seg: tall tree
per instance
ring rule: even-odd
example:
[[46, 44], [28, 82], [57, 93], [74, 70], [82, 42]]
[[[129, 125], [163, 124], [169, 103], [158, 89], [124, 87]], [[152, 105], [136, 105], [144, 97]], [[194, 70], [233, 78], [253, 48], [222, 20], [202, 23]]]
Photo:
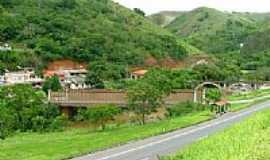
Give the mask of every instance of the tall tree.
[[164, 98], [169, 95], [172, 89], [172, 86], [171, 82], [165, 72], [161, 70], [152, 70], [142, 79], [137, 81], [137, 82], [128, 89], [128, 100], [130, 109], [133, 111], [139, 116], [141, 124], [145, 124], [146, 122], [146, 116], [150, 114], [160, 107], [164, 104]]

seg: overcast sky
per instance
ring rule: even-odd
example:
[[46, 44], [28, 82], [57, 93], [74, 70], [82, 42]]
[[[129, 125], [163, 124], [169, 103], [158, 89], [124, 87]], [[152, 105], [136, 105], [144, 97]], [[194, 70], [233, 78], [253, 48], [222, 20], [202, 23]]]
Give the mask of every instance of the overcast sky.
[[247, 12], [245, 11], [254, 12], [270, 12], [270, 0], [115, 0], [113, 1], [118, 2], [123, 5], [129, 8], [140, 8], [146, 12], [148, 14], [156, 13], [160, 11], [167, 10], [171, 10], [182, 11], [191, 10], [195, 8], [204, 6], [218, 9], [224, 11], [238, 11]]

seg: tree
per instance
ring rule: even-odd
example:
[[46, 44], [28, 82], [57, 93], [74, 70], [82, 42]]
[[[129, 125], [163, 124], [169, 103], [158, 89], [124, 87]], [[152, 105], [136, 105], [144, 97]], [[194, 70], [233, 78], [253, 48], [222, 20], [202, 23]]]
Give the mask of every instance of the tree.
[[134, 11], [138, 14], [144, 17], [145, 17], [146, 13], [145, 15], [145, 12], [138, 8], [134, 8]]
[[98, 61], [96, 61], [89, 64], [88, 69], [88, 73], [86, 79], [86, 83], [91, 85], [94, 88], [105, 88], [104, 81], [112, 81], [119, 80], [125, 77], [126, 75], [126, 70], [124, 66], [116, 64], [108, 63], [102, 60]]
[[208, 88], [206, 91], [206, 98], [210, 101], [214, 101], [215, 102], [221, 99], [222, 95], [221, 91], [219, 89], [213, 88]]
[[52, 77], [47, 79], [43, 85], [42, 89], [43, 89], [47, 94], [49, 90], [56, 91], [58, 91], [62, 89], [62, 87], [58, 76], [54, 76]]
[[164, 98], [169, 95], [172, 89], [172, 85], [168, 77], [166, 72], [163, 70], [152, 70], [142, 79], [137, 81], [136, 83], [128, 88], [128, 101], [130, 109], [135, 112], [139, 116], [141, 124], [145, 124], [146, 120], [146, 115], [148, 115], [155, 111], [156, 109], [164, 104]]
[[80, 110], [78, 114], [78, 115], [82, 116], [81, 119], [84, 120], [89, 120], [89, 121], [94, 123], [101, 127], [103, 131], [106, 127], [106, 124], [110, 121], [114, 120], [114, 117], [121, 112], [120, 108], [116, 106], [110, 105], [100, 105], [93, 107], [89, 107], [88, 109], [84, 110]]
[[222, 80], [223, 79], [222, 74], [220, 70], [216, 65], [212, 64], [211, 65], [207, 64], [203, 64], [199, 65], [196, 65], [193, 69], [193, 70], [200, 78], [200, 80], [205, 81], [214, 80], [214, 81], [218, 80]]
[[[31, 85], [16, 85], [10, 86], [0, 87], [0, 138], [4, 138], [12, 133], [16, 131], [26, 132], [27, 131], [48, 131], [53, 129], [59, 128], [63, 126], [59, 123], [61, 117], [59, 109], [55, 106], [46, 103], [46, 96], [43, 92], [34, 90]], [[56, 127], [55, 124], [60, 124]]]

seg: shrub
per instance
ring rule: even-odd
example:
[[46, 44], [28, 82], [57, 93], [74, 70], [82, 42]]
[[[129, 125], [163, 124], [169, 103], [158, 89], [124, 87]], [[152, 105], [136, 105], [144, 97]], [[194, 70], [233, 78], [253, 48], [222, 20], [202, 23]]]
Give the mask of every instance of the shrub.
[[121, 112], [121, 109], [119, 107], [112, 105], [97, 105], [97, 106], [85, 109], [80, 109], [77, 114], [76, 119], [82, 121], [89, 121], [97, 125], [103, 129], [101, 130], [104, 130], [106, 126], [106, 124], [110, 121], [114, 120], [114, 117], [117, 115]]
[[56, 91], [58, 91], [62, 89], [62, 88], [59, 77], [58, 76], [54, 76], [52, 77], [47, 79], [42, 87], [43, 91], [47, 93], [48, 93], [49, 90]]
[[13, 116], [11, 111], [9, 110], [8, 109], [6, 106], [0, 105], [0, 139], [3, 139], [12, 133], [12, 131], [15, 127], [13, 121], [14, 123], [15, 119], [14, 116]]
[[206, 93], [206, 97], [208, 100], [209, 101], [217, 101], [221, 99], [222, 95], [222, 94], [220, 90], [215, 88], [210, 88], [212, 89], [207, 89]]
[[54, 130], [63, 127], [64, 124], [63, 121], [57, 121], [62, 118], [59, 110], [57, 106], [51, 105], [44, 102], [46, 98], [45, 93], [36, 91], [29, 85], [16, 85], [14, 86], [0, 87], [0, 138], [4, 139], [7, 136], [11, 134], [16, 131], [20, 131], [24, 132], [29, 131], [36, 131], [41, 132]]
[[206, 109], [207, 109], [208, 106], [197, 103], [190, 102], [186, 102], [184, 103], [180, 103], [168, 108], [167, 110], [168, 112], [168, 116], [171, 117], [175, 117], [184, 115], [195, 112], [202, 111]]

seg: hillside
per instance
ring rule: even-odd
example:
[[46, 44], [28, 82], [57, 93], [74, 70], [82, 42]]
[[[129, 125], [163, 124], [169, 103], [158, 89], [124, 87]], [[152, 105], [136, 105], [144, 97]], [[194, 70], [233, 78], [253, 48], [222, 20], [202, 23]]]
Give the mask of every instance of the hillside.
[[149, 16], [147, 18], [154, 23], [163, 27], [164, 27], [172, 22], [176, 17], [180, 16], [186, 12], [178, 11], [163, 11]]
[[179, 36], [183, 36], [192, 44], [202, 50], [209, 53], [219, 53], [230, 52], [235, 50], [239, 50], [241, 44], [250, 33], [256, 30], [259, 22], [263, 21], [263, 18], [259, 19], [260, 16], [246, 13], [236, 13], [222, 12], [214, 9], [202, 7], [186, 13], [178, 17], [168, 25], [165, 27], [174, 33]]
[[[23, 55], [28, 55], [29, 59], [33, 57], [37, 57], [35, 62], [19, 64], [23, 66], [29, 65], [36, 66], [41, 59], [44, 62], [65, 58], [88, 62], [94, 61], [98, 59], [103, 59], [109, 62], [134, 65], [138, 65], [143, 64], [145, 57], [152, 56], [158, 59], [165, 57], [170, 57], [178, 59], [184, 56], [187, 52], [185, 48], [174, 35], [149, 21], [142, 16], [109, 0], [48, 0], [44, 1], [40, 0], [14, 0], [10, 1], [0, 1], [0, 10], [1, 14], [0, 21], [0, 42], [10, 43], [16, 51], [9, 53], [9, 57], [14, 55], [18, 60]], [[0, 63], [5, 66], [9, 62], [0, 57]], [[15, 62], [10, 59], [10, 64]], [[22, 53], [17, 53], [17, 51], [22, 51]]]

